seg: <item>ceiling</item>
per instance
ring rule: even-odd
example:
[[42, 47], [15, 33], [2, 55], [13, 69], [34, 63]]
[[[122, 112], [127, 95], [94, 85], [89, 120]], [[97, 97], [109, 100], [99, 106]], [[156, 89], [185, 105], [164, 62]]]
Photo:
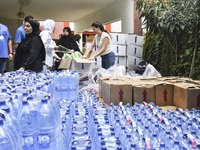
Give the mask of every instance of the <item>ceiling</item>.
[[86, 16], [111, 3], [115, 1], [116, 0], [0, 0], [0, 19], [6, 19], [13, 20], [18, 19], [18, 14], [21, 8], [21, 12], [24, 12], [25, 16], [27, 15], [31, 15], [37, 20], [41, 20], [52, 19], [55, 21], [61, 21], [74, 22], [79, 19]]

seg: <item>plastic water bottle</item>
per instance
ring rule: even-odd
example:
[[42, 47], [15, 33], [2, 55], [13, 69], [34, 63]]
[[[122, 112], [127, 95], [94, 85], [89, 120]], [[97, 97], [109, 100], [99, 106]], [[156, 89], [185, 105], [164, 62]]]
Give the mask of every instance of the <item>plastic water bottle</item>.
[[77, 93], [77, 89], [76, 85], [77, 87], [76, 82], [77, 80], [75, 75], [73, 71], [71, 74], [71, 76], [69, 82], [69, 98], [70, 100], [74, 100], [77, 98], [77, 94], [76, 91]]
[[182, 150], [184, 148], [178, 143], [180, 142], [176, 140], [175, 139], [174, 144], [173, 150]]
[[10, 108], [7, 106], [2, 107], [0, 108], [6, 112], [5, 116], [7, 120], [8, 121], [13, 125], [17, 132], [17, 136], [19, 147], [19, 149], [22, 149], [22, 133], [20, 125], [18, 121], [10, 112]]
[[138, 150], [142, 150], [146, 149], [146, 147], [145, 138], [141, 138], [139, 142], [137, 144], [137, 148]]
[[160, 148], [157, 149], [162, 150], [170, 150], [166, 148], [165, 143], [160, 143]]
[[28, 101], [25, 100], [21, 102], [23, 103], [22, 109], [18, 117], [19, 123], [22, 130], [23, 146], [23, 150], [33, 150], [37, 149], [36, 145], [37, 133], [37, 115], [34, 110], [33, 112], [30, 107]]
[[[38, 141], [37, 142], [39, 149], [46, 149], [51, 150], [58, 149], [57, 144], [59, 143], [56, 140], [56, 120], [55, 115], [51, 109], [50, 105], [49, 104], [47, 99], [43, 99], [42, 101], [41, 99], [41, 108], [40, 108], [37, 121], [38, 121], [37, 125], [38, 129], [38, 138], [37, 136]], [[59, 140], [58, 138], [57, 140]]]
[[[123, 144], [123, 141], [122, 143], [124, 146], [124, 150], [129, 150], [131, 146], [131, 134], [129, 133], [126, 134], [126, 138]], [[136, 148], [136, 145], [135, 146]]]
[[84, 150], [82, 149], [87, 150], [94, 150], [93, 145], [91, 139], [87, 136], [83, 137], [79, 137], [79, 138], [74, 137], [76, 138], [71, 142], [71, 150]]
[[13, 123], [11, 119], [6, 113], [5, 111], [1, 110], [0, 111], [0, 116], [2, 117], [6, 127], [9, 128], [10, 131], [12, 135], [12, 141], [13, 139], [14, 147], [15, 147], [20, 150], [21, 149], [22, 149], [21, 145], [20, 141], [21, 143], [20, 138], [18, 132]]
[[15, 150], [14, 144], [10, 134], [11, 132], [8, 131], [5, 126], [2, 118], [0, 116], [0, 149], [3, 150]]
[[117, 140], [113, 142], [111, 139], [111, 141], [109, 140], [104, 140], [104, 138], [101, 142], [101, 149], [104, 150], [108, 149], [112, 150], [110, 149], [117, 150], [122, 150], [122, 145], [120, 140]]

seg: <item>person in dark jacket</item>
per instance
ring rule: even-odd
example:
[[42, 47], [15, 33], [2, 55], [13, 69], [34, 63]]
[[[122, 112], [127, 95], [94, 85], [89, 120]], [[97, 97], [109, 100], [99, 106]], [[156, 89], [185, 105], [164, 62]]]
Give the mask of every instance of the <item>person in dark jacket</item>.
[[[63, 36], [58, 40], [56, 44], [59, 45], [63, 46], [68, 49], [80, 52], [79, 46], [78, 45], [73, 37], [72, 32], [71, 34], [71, 29], [69, 27], [65, 27], [63, 30]], [[60, 71], [60, 69], [58, 69], [58, 68], [60, 64], [60, 62], [56, 62], [55, 65], [55, 70]], [[64, 54], [61, 52], [54, 52], [61, 58], [62, 58]], [[56, 46], [55, 49], [58, 50], [60, 49], [59, 46]]]
[[[79, 51], [80, 53], [80, 50], [74, 38], [73, 37], [72, 32], [71, 34], [71, 29], [69, 27], [65, 27], [63, 30], [63, 36], [58, 40], [57, 45], [61, 45], [67, 48], [72, 50], [73, 49], [75, 51]], [[56, 48], [59, 49], [59, 47]]]
[[14, 61], [14, 66], [16, 70], [23, 70], [21, 71], [28, 70], [38, 72], [42, 71], [43, 69], [43, 63], [45, 60], [45, 48], [43, 43], [39, 35], [40, 33], [39, 26], [39, 22], [34, 20], [27, 20], [24, 25], [25, 35], [26, 33], [26, 39], [20, 43], [16, 50], [16, 53]]

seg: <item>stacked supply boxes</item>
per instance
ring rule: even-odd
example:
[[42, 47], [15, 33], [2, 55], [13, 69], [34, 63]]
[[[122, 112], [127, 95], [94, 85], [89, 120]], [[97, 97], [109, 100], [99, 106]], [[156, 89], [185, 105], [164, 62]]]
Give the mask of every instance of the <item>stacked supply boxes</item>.
[[133, 34], [128, 34], [127, 37], [127, 68], [128, 66], [127, 70], [130, 71], [135, 70], [138, 65], [142, 60], [143, 48], [143, 44], [144, 36], [137, 35]]
[[115, 54], [116, 58], [115, 61], [115, 65], [122, 65], [126, 67], [127, 67], [127, 55], [126, 50], [127, 52], [127, 46], [126, 42], [127, 38], [127, 34], [115, 33], [111, 33], [112, 39], [112, 50]]
[[176, 77], [145, 78], [139, 77], [133, 77], [126, 76], [122, 77], [104, 77], [100, 78], [99, 85], [99, 95], [108, 105], [112, 102], [115, 106], [121, 101], [125, 106], [128, 102], [131, 106], [136, 102], [140, 104], [144, 102], [147, 103], [153, 102], [156, 106], [175, 106], [184, 110], [187, 109], [192, 110], [190, 109], [194, 108], [198, 110], [200, 109], [200, 87], [199, 83], [195, 81], [188, 78]]

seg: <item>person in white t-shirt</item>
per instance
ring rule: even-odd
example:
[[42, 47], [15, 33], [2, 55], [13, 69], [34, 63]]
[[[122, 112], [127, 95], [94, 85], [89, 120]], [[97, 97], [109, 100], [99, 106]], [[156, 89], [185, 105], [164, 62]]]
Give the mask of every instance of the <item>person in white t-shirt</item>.
[[112, 52], [111, 43], [111, 35], [106, 31], [101, 23], [97, 21], [97, 22], [91, 24], [93, 30], [96, 34], [93, 41], [92, 42], [90, 46], [86, 52], [83, 56], [82, 58], [87, 58], [87, 57], [90, 53], [96, 44], [96, 46], [98, 51], [93, 57], [89, 58], [91, 60], [95, 59], [96, 57], [101, 56], [102, 60], [102, 68], [108, 69], [109, 68], [115, 64], [115, 55], [113, 51]]

